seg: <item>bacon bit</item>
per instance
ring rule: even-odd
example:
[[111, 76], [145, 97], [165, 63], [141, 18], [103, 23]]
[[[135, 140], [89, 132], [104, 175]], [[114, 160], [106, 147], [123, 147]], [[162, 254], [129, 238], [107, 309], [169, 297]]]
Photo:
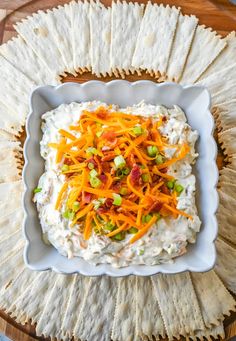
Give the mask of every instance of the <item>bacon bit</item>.
[[104, 132], [101, 136], [102, 139], [105, 139], [110, 142], [114, 142], [115, 138], [117, 141], [116, 137], [116, 133], [113, 131], [106, 131], [108, 132]]
[[87, 204], [91, 202], [92, 198], [92, 194], [84, 191], [82, 191], [82, 201]]
[[105, 207], [109, 209], [109, 207], [110, 209], [113, 204], [113, 199], [109, 198], [107, 198], [104, 204]]
[[159, 212], [161, 209], [163, 205], [164, 204], [158, 201], [157, 201], [153, 203], [149, 209], [149, 212]]
[[136, 164], [135, 164], [132, 169], [130, 173], [130, 177], [131, 181], [135, 184], [138, 184], [142, 173], [140, 167]]
[[64, 164], [68, 165], [69, 166], [74, 164], [73, 160], [69, 159], [70, 158], [65, 158], [64, 160]]
[[165, 116], [163, 116], [162, 119], [163, 122], [166, 122], [167, 121], [167, 117]]
[[116, 154], [113, 152], [109, 152], [111, 153], [107, 153], [106, 156], [102, 157], [101, 160], [102, 162], [106, 161], [110, 161], [115, 158]]
[[138, 197], [135, 193], [131, 193], [128, 197], [128, 200], [132, 200], [130, 201], [135, 202], [138, 198]]
[[101, 174], [99, 177], [99, 179], [103, 182], [101, 183], [106, 183], [107, 179], [107, 176], [105, 174]]
[[169, 195], [170, 195], [170, 191], [166, 185], [164, 183], [160, 188], [163, 193]]
[[89, 158], [91, 159], [86, 160], [86, 162], [87, 164], [91, 163], [95, 166], [93, 167], [97, 167], [97, 164], [93, 157]]
[[108, 112], [106, 108], [102, 107], [101, 107], [97, 109], [96, 112], [97, 117], [101, 118], [102, 119], [106, 119], [108, 115]]
[[109, 162], [105, 161], [103, 162], [101, 162], [102, 171], [105, 173], [111, 172], [110, 171], [110, 166]]
[[168, 168], [166, 168], [168, 167], [164, 168], [160, 171], [165, 174], [166, 172], [167, 174]]

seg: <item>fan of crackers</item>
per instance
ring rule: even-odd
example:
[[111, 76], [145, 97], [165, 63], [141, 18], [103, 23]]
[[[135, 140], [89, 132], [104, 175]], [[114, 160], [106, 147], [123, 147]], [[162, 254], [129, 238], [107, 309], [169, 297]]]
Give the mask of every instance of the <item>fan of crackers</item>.
[[[108, 9], [99, 2], [72, 2], [45, 12], [40, 11], [16, 24], [17, 37], [0, 46], [0, 216], [0, 307], [22, 324], [31, 323], [36, 324], [36, 334], [61, 340], [104, 341], [118, 341], [153, 340], [161, 337], [195, 339], [224, 337], [223, 319], [235, 308], [236, 303], [231, 293], [236, 294], [236, 196], [236, 61], [236, 36], [234, 32], [223, 38], [209, 28], [199, 24], [195, 16], [182, 15], [180, 8], [149, 3], [145, 6], [137, 3], [115, 2]], [[37, 86], [47, 84], [57, 85], [67, 73], [75, 75], [90, 71], [98, 77], [110, 75], [122, 78], [134, 73], [140, 74], [144, 72], [151, 74], [156, 82], [173, 81], [183, 84], [199, 84], [207, 86], [212, 96], [212, 112], [216, 121], [219, 142], [225, 155], [225, 167], [220, 171], [219, 192], [220, 203], [218, 212], [219, 234], [216, 244], [218, 256], [215, 268], [207, 273], [185, 273], [174, 275], [159, 275], [144, 278], [132, 276], [118, 279], [104, 276], [94, 278], [84, 277], [78, 274], [64, 275], [49, 271], [34, 272], [25, 267], [22, 255], [24, 244], [21, 228], [23, 216], [21, 171], [23, 163], [22, 148], [19, 140], [28, 111], [29, 94]]]

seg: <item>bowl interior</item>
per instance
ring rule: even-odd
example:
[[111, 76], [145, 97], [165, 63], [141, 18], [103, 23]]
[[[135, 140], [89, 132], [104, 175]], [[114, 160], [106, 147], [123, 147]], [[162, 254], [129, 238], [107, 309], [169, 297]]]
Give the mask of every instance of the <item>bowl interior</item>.
[[[32, 111], [28, 118], [26, 127], [27, 135], [24, 151], [26, 162], [23, 173], [26, 190], [24, 197], [25, 218], [24, 233], [28, 242], [25, 251], [25, 261], [30, 268], [36, 270], [43, 270], [51, 268], [59, 272], [71, 273], [76, 272], [86, 275], [97, 275], [106, 274], [114, 276], [122, 276], [131, 274], [142, 275], [151, 275], [159, 272], [166, 273], [175, 273], [187, 270], [194, 271], [206, 271], [212, 268], [216, 257], [214, 243], [217, 231], [217, 225], [214, 213], [217, 209], [218, 199], [215, 187], [218, 179], [218, 174], [215, 159], [217, 151], [215, 142], [212, 136], [214, 121], [209, 111], [210, 103], [210, 97], [208, 92], [205, 88], [197, 86], [183, 87], [173, 83], [158, 84], [148, 81], [142, 81], [131, 83], [124, 81], [113, 81], [109, 83], [91, 81], [81, 85], [74, 83], [67, 83], [57, 87], [47, 86], [39, 87], [31, 95], [31, 107]], [[155, 105], [160, 104], [169, 107], [177, 104], [183, 109], [192, 128], [198, 130], [200, 136], [196, 146], [199, 154], [194, 170], [197, 181], [196, 201], [202, 225], [195, 244], [189, 246], [186, 254], [176, 259], [174, 263], [151, 266], [138, 265], [117, 269], [108, 264], [92, 265], [78, 257], [71, 259], [61, 256], [53, 246], [49, 246], [44, 243], [41, 236], [41, 229], [35, 204], [32, 201], [32, 189], [36, 187], [40, 176], [44, 171], [44, 161], [40, 155], [39, 142], [42, 138], [41, 125], [41, 118], [42, 114], [64, 103], [98, 100], [124, 107], [138, 103], [142, 100]]]

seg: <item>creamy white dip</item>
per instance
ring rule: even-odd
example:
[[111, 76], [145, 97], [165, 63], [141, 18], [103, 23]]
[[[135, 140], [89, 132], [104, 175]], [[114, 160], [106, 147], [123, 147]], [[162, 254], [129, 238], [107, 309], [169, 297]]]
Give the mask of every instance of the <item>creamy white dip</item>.
[[[64, 104], [42, 116], [44, 122], [42, 125], [43, 137], [40, 143], [42, 156], [45, 160], [45, 172], [40, 178], [38, 187], [42, 188], [41, 192], [35, 194], [34, 199], [36, 203], [45, 240], [52, 244], [61, 254], [68, 257], [79, 256], [93, 264], [104, 263], [110, 263], [116, 267], [122, 267], [131, 264], [141, 264], [152, 265], [170, 261], [174, 258], [186, 252], [187, 243], [194, 243], [201, 224], [195, 204], [195, 177], [192, 173], [192, 164], [197, 156], [194, 146], [198, 136], [197, 131], [193, 131], [187, 123], [185, 113], [175, 105], [171, 110], [161, 106], [155, 106], [142, 102], [137, 105], [118, 110], [131, 114], [156, 117], [164, 116], [167, 118], [166, 123], [159, 128], [162, 134], [166, 136], [169, 144], [181, 144], [186, 140], [191, 148], [190, 153], [183, 159], [168, 168], [168, 174], [173, 175], [184, 188], [182, 192], [177, 198], [177, 208], [193, 216], [192, 220], [182, 216], [176, 219], [170, 218], [162, 218], [140, 239], [129, 245], [129, 239], [133, 236], [128, 234], [124, 240], [117, 242], [105, 236], [93, 233], [89, 240], [85, 241], [82, 234], [78, 230], [78, 225], [71, 227], [68, 219], [62, 217], [63, 208], [59, 211], [54, 209], [58, 193], [64, 181], [64, 175], [60, 172], [61, 165], [55, 162], [56, 153], [55, 149], [47, 147], [49, 142], [59, 142], [60, 137], [58, 129], [68, 130], [70, 125], [74, 125], [78, 121], [83, 110], [93, 111], [100, 106], [109, 107], [104, 103], [95, 101], [91, 102]], [[175, 149], [171, 148], [165, 149], [166, 157], [172, 158]], [[119, 108], [114, 106], [110, 110], [115, 111]]]

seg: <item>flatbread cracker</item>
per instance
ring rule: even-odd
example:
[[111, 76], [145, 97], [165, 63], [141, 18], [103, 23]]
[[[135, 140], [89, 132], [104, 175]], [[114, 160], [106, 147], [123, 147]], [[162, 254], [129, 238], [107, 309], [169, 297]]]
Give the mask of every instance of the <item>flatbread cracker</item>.
[[102, 276], [98, 278], [91, 278], [89, 290], [85, 299], [86, 303], [80, 315], [81, 318], [77, 321], [77, 328], [75, 331], [75, 339], [83, 341], [99, 341], [101, 340], [106, 341], [110, 341], [111, 336], [112, 320], [112, 316], [114, 316], [115, 308], [115, 301], [117, 293], [117, 280], [118, 279], [106, 276]]
[[49, 26], [53, 33], [55, 41], [62, 56], [64, 63], [65, 67], [65, 71], [77, 75], [73, 67], [73, 51], [71, 41], [72, 32], [71, 13], [71, 8], [69, 4], [65, 4], [64, 6], [59, 6], [47, 11], [47, 19], [49, 23]]
[[205, 324], [208, 328], [214, 325], [219, 325], [224, 319], [224, 315], [230, 315], [230, 312], [234, 310], [236, 302], [231, 295], [226, 289], [214, 271], [213, 270], [205, 273], [191, 273], [193, 283], [201, 310], [203, 318]]
[[14, 66], [23, 73], [30, 79], [38, 85], [47, 84], [55, 85], [58, 83], [51, 73], [47, 71], [44, 65], [34, 52], [30, 46], [24, 41], [21, 36], [16, 36], [18, 37], [14, 37], [6, 43], [0, 46], [0, 54], [10, 62]]
[[218, 275], [221, 279], [227, 288], [235, 294], [236, 294], [236, 268], [235, 264], [236, 254], [236, 249], [232, 247], [227, 243], [220, 238], [219, 237], [216, 241], [216, 245], [217, 253], [218, 256], [216, 261], [215, 270]]
[[202, 330], [205, 328], [198, 302], [192, 283], [189, 272], [173, 275], [167, 275], [159, 274], [151, 277], [162, 316], [168, 337], [171, 340], [176, 337], [184, 336], [193, 334], [195, 330]]
[[69, 295], [67, 307], [65, 311], [64, 318], [62, 322], [61, 331], [61, 335], [62, 333], [63, 337], [67, 337], [72, 338], [73, 334], [73, 330], [74, 330], [79, 313], [81, 309], [82, 301], [83, 303], [85, 293], [89, 285], [90, 279], [89, 277], [82, 276], [77, 274], [74, 278], [73, 286]]
[[220, 175], [219, 180], [219, 186], [221, 182], [228, 182], [236, 184], [236, 170], [231, 169], [226, 167], [224, 167], [219, 171]]
[[73, 58], [73, 66], [76, 71], [80, 73], [91, 70], [90, 42], [90, 27], [89, 20], [90, 6], [89, 2], [85, 0], [86, 1], [72, 1], [70, 4], [71, 9], [72, 31], [72, 36]]
[[99, 77], [109, 75], [111, 76], [110, 59], [111, 35], [111, 7], [106, 8], [101, 2], [92, 2], [90, 6], [90, 27], [91, 47], [90, 51], [91, 57], [92, 73]]
[[219, 189], [218, 191], [220, 203], [217, 212], [217, 217], [219, 230], [219, 234], [230, 242], [235, 244], [236, 247], [236, 235], [235, 231], [236, 217], [236, 202], [235, 198], [233, 198], [225, 193], [224, 190]]
[[227, 167], [231, 168], [232, 169], [236, 169], [236, 156], [230, 156], [228, 159], [229, 164], [228, 162]]
[[224, 40], [225, 40], [227, 44], [226, 46], [215, 60], [201, 76], [198, 80], [201, 80], [211, 75], [212, 74], [217, 72], [234, 63], [236, 52], [236, 38], [235, 31], [233, 31], [227, 35]]
[[0, 101], [6, 105], [9, 109], [9, 111], [14, 111], [16, 117], [21, 125], [25, 123], [25, 119], [28, 113], [29, 109], [29, 95], [33, 89], [37, 85], [32, 81], [8, 62], [3, 56], [0, 56], [0, 71], [1, 75], [0, 86]]
[[18, 297], [14, 304], [14, 309], [12, 309], [12, 316], [16, 317], [16, 321], [23, 324], [28, 323], [30, 320], [33, 325], [38, 321], [45, 306], [55, 282], [55, 273], [50, 271], [44, 271], [36, 274], [37, 276], [31, 285], [26, 287], [24, 292]]
[[20, 207], [13, 212], [0, 218], [0, 236], [1, 240], [4, 239], [12, 234], [18, 230], [20, 230], [22, 225], [23, 219], [23, 209], [24, 208]]
[[152, 339], [159, 340], [161, 335], [163, 339], [166, 335], [166, 333], [163, 320], [160, 311], [157, 300], [155, 298], [154, 288], [150, 277], [137, 277], [136, 286], [136, 328], [138, 336], [145, 340], [145, 339], [152, 340]]
[[1, 136], [8, 134], [18, 135], [22, 131], [22, 127], [25, 123], [22, 117], [19, 117], [17, 113], [12, 109], [7, 106], [0, 100], [0, 122]]
[[57, 45], [54, 35], [53, 31], [50, 26], [51, 22], [47, 14], [41, 10], [36, 13], [17, 23], [14, 27], [32, 49], [42, 62], [44, 66], [56, 79], [60, 80], [59, 76], [64, 76], [65, 72], [66, 66], [61, 53]]
[[[63, 317], [63, 313], [66, 309], [68, 300], [68, 294], [70, 293], [75, 275], [54, 274], [55, 283], [50, 295], [38, 321], [36, 327], [36, 331], [37, 335], [44, 335], [44, 337], [50, 337], [57, 338], [59, 341], [61, 338], [60, 329], [62, 322]], [[60, 309], [60, 313], [58, 313], [58, 309]]]
[[[11, 132], [4, 130], [0, 128], [0, 143], [3, 142], [9, 141], [13, 142], [17, 142], [18, 140], [17, 136], [15, 136], [16, 133], [15, 132]], [[0, 103], [0, 108], [2, 104], [3, 103]], [[5, 118], [6, 120], [6, 117]]]
[[226, 103], [219, 105], [218, 106], [213, 108], [213, 110], [215, 109], [216, 122], [218, 130], [226, 130], [235, 127], [236, 119], [236, 102], [226, 102]]
[[223, 131], [218, 134], [218, 140], [224, 152], [227, 156], [230, 156], [236, 153], [236, 127], [233, 127], [233, 128]]
[[184, 67], [194, 36], [198, 22], [198, 18], [194, 16], [183, 15], [180, 13], [178, 20], [176, 32], [171, 53], [170, 56], [167, 71], [168, 80], [178, 82], [182, 74]]
[[212, 326], [214, 327], [203, 329], [205, 330], [200, 330], [195, 332], [194, 335], [189, 336], [185, 339], [189, 340], [198, 341], [204, 341], [207, 339], [208, 341], [212, 341], [212, 337], [213, 339], [217, 339], [220, 337], [223, 341], [225, 338], [224, 326], [223, 323], [222, 323], [217, 326]]
[[220, 53], [226, 46], [225, 40], [220, 37], [217, 33], [208, 28], [203, 25], [198, 25], [196, 30], [192, 44], [185, 66], [182, 76], [180, 79], [180, 84], [190, 84], [196, 82], [207, 68], [210, 66]]
[[131, 66], [132, 59], [134, 52], [138, 34], [140, 27], [143, 15], [144, 8], [144, 4], [133, 3], [131, 2], [128, 3], [124, 1], [122, 2], [118, 1], [116, 2], [112, 2], [111, 23], [111, 49], [110, 62], [112, 71], [118, 78], [120, 74], [124, 79], [125, 74], [134, 73], [136, 69]]
[[167, 68], [177, 24], [179, 13], [179, 8], [166, 6], [148, 3], [141, 23], [140, 31], [139, 32], [132, 62], [132, 66], [137, 69], [146, 69], [157, 76], [164, 75], [166, 74]]
[[118, 278], [118, 290], [114, 318], [111, 337], [112, 341], [133, 341], [137, 340], [136, 329], [135, 317], [136, 313], [136, 297], [135, 293], [136, 281], [136, 276], [130, 276], [128, 277]]

